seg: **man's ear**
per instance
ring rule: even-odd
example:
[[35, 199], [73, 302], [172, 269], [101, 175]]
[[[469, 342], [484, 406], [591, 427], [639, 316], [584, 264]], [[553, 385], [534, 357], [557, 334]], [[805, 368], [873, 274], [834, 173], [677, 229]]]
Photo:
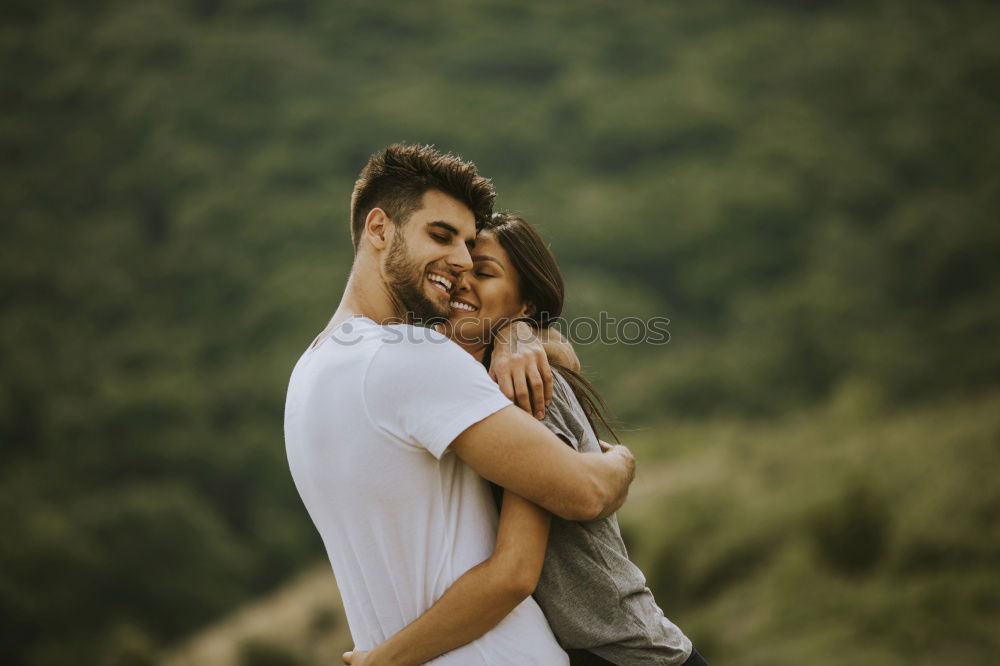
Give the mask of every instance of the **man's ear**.
[[369, 212], [365, 220], [364, 229], [364, 239], [372, 245], [376, 250], [383, 250], [387, 246], [389, 234], [389, 229], [393, 222], [383, 209], [376, 207]]

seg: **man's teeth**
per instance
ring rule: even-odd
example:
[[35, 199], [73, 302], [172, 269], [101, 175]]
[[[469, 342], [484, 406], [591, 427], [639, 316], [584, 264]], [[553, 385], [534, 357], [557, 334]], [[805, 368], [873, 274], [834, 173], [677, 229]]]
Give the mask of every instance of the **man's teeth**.
[[462, 302], [456, 301], [451, 301], [449, 305], [455, 309], [459, 309], [469, 311], [471, 312], [476, 310], [477, 308]]
[[441, 276], [434, 274], [429, 275], [429, 280], [436, 282], [440, 284], [449, 292], [452, 288], [452, 282]]

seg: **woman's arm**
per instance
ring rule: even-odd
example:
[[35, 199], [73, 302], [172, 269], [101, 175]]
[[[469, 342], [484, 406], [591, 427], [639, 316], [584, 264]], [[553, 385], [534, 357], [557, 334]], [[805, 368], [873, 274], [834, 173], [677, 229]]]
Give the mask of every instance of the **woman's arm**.
[[572, 345], [553, 326], [537, 332], [534, 327], [525, 321], [517, 320], [496, 332], [489, 370], [490, 375], [498, 384], [501, 390], [510, 400], [529, 413], [540, 419], [552, 397], [552, 376], [550, 362], [566, 367], [576, 372], [580, 372], [580, 362]]
[[354, 652], [352, 656], [344, 655], [344, 663], [368, 666], [421, 664], [478, 638], [494, 627], [521, 602], [533, 593], [539, 579], [547, 543], [551, 516], [547, 511], [511, 492], [505, 490], [500, 517], [496, 546], [490, 558], [466, 572], [422, 615], [369, 653]]
[[580, 372], [581, 368], [580, 361], [571, 343], [554, 327], [550, 327], [542, 330], [539, 335], [548, 359], [558, 364], [575, 372]]

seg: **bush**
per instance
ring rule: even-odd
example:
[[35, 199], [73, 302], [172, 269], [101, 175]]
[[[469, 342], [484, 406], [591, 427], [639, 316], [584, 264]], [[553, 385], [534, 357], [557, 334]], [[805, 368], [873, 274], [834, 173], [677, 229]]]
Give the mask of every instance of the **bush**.
[[819, 560], [835, 572], [848, 575], [860, 575], [870, 572], [881, 560], [886, 550], [890, 528], [889, 512], [885, 501], [865, 484], [856, 482], [850, 485], [835, 502], [816, 511], [809, 519], [809, 534]]
[[131, 625], [121, 625], [110, 632], [105, 642], [103, 659], [101, 663], [105, 666], [154, 666], [158, 661], [158, 654], [154, 642], [147, 633]]
[[259, 638], [246, 639], [239, 647], [239, 666], [303, 666], [306, 662], [293, 651], [286, 647], [270, 640]]
[[316, 608], [311, 619], [310, 626], [310, 636], [314, 639], [318, 639], [326, 636], [332, 633], [338, 627], [338, 614], [336, 608], [332, 606], [324, 606]]

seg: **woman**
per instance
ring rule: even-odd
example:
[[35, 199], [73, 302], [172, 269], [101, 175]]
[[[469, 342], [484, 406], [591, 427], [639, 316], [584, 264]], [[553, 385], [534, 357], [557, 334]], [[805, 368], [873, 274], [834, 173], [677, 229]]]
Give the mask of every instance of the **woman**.
[[[660, 664], [694, 666], [706, 664], [681, 631], [666, 619], [654, 601], [641, 572], [628, 559], [615, 516], [585, 523], [562, 520], [512, 493], [503, 491], [496, 549], [492, 557], [515, 557], [519, 564], [518, 577], [530, 580], [536, 599], [561, 645], [569, 652], [572, 664]], [[561, 314], [563, 303], [563, 280], [552, 253], [537, 232], [520, 217], [497, 212], [478, 237], [472, 253], [474, 267], [463, 279], [451, 303], [450, 334], [453, 340], [488, 366], [492, 335], [511, 319], [529, 319], [540, 331]], [[596, 416], [607, 426], [601, 410], [602, 402], [587, 381], [575, 372], [557, 365], [553, 374], [553, 397], [543, 422], [569, 445], [583, 452], [602, 448], [591, 421]], [[378, 664], [385, 653], [408, 654], [406, 643], [419, 635], [408, 627], [371, 652], [345, 655], [345, 663]]]

